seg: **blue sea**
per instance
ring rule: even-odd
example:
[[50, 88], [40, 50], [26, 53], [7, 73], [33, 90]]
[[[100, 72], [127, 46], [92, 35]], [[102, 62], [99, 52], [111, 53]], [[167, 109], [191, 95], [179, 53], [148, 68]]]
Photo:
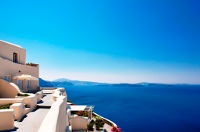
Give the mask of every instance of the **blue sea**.
[[69, 100], [78, 105], [95, 105], [94, 111], [102, 116], [111, 120], [117, 124], [121, 128], [126, 132], [200, 132], [200, 86], [183, 85], [179, 85], [169, 86], [164, 86], [102, 86], [73, 86], [65, 88], [67, 92]]

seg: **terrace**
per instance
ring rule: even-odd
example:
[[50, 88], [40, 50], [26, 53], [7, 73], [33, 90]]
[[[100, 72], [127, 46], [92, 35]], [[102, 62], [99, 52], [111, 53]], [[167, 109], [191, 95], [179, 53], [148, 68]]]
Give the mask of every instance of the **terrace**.
[[[12, 120], [13, 116], [10, 116], [10, 121], [14, 121], [9, 124], [11, 124], [10, 129], [6, 129], [6, 130], [19, 131], [25, 131], [29, 130], [31, 132], [40, 131], [38, 132], [49, 131], [63, 131], [70, 132], [87, 131], [87, 126], [92, 120], [96, 120], [97, 118], [101, 119], [104, 123], [103, 127], [99, 129], [106, 132], [110, 132], [112, 126], [117, 126], [113, 122], [93, 112], [93, 106], [81, 105], [73, 105], [73, 103], [68, 103], [67, 100], [67, 96], [65, 90], [62, 88], [48, 88], [50, 89], [45, 88], [45, 90], [41, 88], [41, 91], [36, 93], [34, 97], [36, 101], [37, 99], [36, 106], [34, 106], [34, 108], [24, 113], [24, 112], [23, 108], [28, 109], [24, 107], [21, 106], [25, 106], [24, 100], [28, 97], [14, 99], [10, 99], [11, 101], [15, 100], [15, 102], [9, 102], [13, 103], [14, 107], [20, 107], [21, 109], [19, 111], [21, 110], [23, 114], [17, 119], [13, 119]], [[12, 110], [13, 106], [11, 104], [10, 109], [5, 110], [11, 113], [11, 115], [17, 115], [15, 111], [16, 111], [16, 109]], [[88, 113], [84, 116], [82, 115], [77, 114], [77, 112], [82, 113], [79, 111], [84, 111]], [[6, 111], [1, 109], [0, 114], [4, 112]], [[92, 128], [96, 129], [95, 124]], [[34, 104], [30, 104], [31, 107]], [[1, 124], [0, 127], [1, 129]]]

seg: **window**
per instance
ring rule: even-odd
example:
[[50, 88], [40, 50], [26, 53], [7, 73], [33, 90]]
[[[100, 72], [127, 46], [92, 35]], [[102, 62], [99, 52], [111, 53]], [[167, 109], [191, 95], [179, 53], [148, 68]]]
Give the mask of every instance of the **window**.
[[7, 75], [6, 74], [5, 79], [7, 82], [11, 82], [11, 75]]
[[18, 63], [18, 54], [14, 52], [13, 55], [13, 62]]
[[30, 80], [26, 80], [26, 88], [30, 88]]
[[21, 88], [23, 88], [22, 84], [23, 86], [23, 80], [16, 80], [16, 85], [20, 88], [18, 89], [24, 90]]

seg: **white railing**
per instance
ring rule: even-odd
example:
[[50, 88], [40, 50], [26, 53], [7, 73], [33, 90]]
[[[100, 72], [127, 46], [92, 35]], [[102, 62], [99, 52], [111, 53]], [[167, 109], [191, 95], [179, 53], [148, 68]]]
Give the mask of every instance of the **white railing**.
[[108, 119], [103, 117], [102, 116], [97, 114], [98, 113], [93, 112], [94, 115], [101, 117], [104, 121], [106, 123], [111, 126], [113, 126], [117, 127], [117, 125], [115, 123]]

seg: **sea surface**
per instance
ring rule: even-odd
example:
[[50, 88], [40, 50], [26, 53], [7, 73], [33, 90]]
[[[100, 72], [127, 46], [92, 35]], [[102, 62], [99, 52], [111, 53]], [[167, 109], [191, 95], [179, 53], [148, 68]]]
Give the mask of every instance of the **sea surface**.
[[200, 86], [182, 85], [177, 85], [171, 86], [165, 85], [167, 86], [74, 86], [66, 87], [67, 94], [69, 100], [78, 105], [95, 105], [94, 111], [102, 116], [111, 120], [117, 124], [125, 132], [200, 132]]

